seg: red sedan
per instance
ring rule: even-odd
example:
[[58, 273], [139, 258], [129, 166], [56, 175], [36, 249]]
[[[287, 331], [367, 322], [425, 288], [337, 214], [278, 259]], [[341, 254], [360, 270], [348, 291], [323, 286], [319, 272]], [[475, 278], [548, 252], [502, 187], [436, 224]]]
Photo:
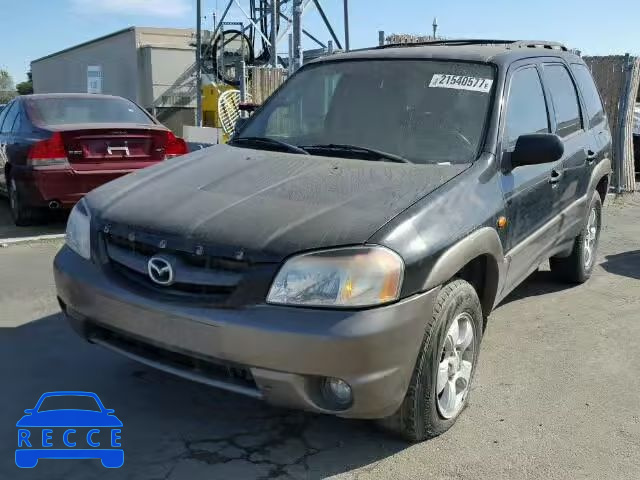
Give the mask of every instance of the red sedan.
[[80, 94], [41, 94], [15, 98], [0, 114], [0, 189], [9, 197], [12, 215], [16, 225], [29, 225], [40, 219], [48, 210], [69, 209], [86, 194], [96, 187], [135, 170], [149, 166], [166, 159], [188, 153], [186, 144], [139, 106], [129, 100], [115, 96]]

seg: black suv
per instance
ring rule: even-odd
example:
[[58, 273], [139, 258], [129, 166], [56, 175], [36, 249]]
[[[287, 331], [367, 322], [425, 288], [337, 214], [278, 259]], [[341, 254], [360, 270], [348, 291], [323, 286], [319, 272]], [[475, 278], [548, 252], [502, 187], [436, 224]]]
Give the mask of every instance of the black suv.
[[68, 221], [67, 244], [55, 258], [55, 276], [60, 304], [75, 329], [88, 340], [145, 363], [214, 386], [281, 405], [352, 418], [379, 419], [388, 427], [414, 442], [446, 431], [466, 406], [486, 320], [495, 305], [550, 257], [552, 271], [568, 282], [586, 282], [595, 266], [602, 211], [610, 176], [611, 136], [598, 92], [584, 62], [560, 45], [546, 42], [464, 41], [378, 48], [325, 57], [302, 68], [243, 125], [229, 145], [216, 146], [139, 171], [95, 190], [76, 206]]

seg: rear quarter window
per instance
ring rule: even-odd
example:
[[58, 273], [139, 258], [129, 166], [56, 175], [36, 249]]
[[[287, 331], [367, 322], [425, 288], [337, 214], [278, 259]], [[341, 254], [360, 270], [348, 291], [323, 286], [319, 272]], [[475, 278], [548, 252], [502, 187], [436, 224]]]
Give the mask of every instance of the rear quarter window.
[[17, 101], [15, 101], [10, 105], [8, 105], [5, 117], [0, 128], [1, 133], [10, 133], [19, 111], [19, 107]]
[[588, 68], [582, 64], [572, 64], [571, 68], [573, 72], [584, 100], [587, 114], [589, 119], [589, 123], [590, 127], [597, 125], [603, 121], [605, 117], [604, 110], [599, 92]]
[[580, 108], [576, 88], [566, 67], [560, 64], [546, 64], [544, 67], [544, 74], [545, 82], [550, 92], [555, 112], [555, 117], [557, 125], [556, 132], [560, 137], [566, 137], [582, 129], [582, 124], [580, 112]]

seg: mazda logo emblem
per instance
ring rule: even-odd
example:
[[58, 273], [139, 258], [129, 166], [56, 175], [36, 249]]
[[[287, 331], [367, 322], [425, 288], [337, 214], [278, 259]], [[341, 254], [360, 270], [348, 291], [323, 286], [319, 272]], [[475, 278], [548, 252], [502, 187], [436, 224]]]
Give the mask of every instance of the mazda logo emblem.
[[170, 262], [163, 257], [155, 256], [148, 261], [147, 268], [148, 274], [151, 280], [157, 284], [164, 286], [168, 286], [174, 283], [174, 270]]

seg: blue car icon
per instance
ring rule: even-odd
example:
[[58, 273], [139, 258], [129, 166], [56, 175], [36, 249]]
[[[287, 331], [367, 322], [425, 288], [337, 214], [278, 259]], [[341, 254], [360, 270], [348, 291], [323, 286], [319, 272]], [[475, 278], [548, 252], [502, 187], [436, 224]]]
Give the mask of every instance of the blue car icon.
[[34, 408], [25, 410], [26, 415], [17, 422], [18, 432], [18, 447], [15, 452], [15, 464], [21, 468], [34, 468], [40, 459], [100, 459], [105, 468], [120, 468], [124, 462], [124, 453], [120, 443], [122, 423], [114, 414], [114, 410], [105, 408], [96, 393], [76, 391], [47, 392], [41, 396]]

